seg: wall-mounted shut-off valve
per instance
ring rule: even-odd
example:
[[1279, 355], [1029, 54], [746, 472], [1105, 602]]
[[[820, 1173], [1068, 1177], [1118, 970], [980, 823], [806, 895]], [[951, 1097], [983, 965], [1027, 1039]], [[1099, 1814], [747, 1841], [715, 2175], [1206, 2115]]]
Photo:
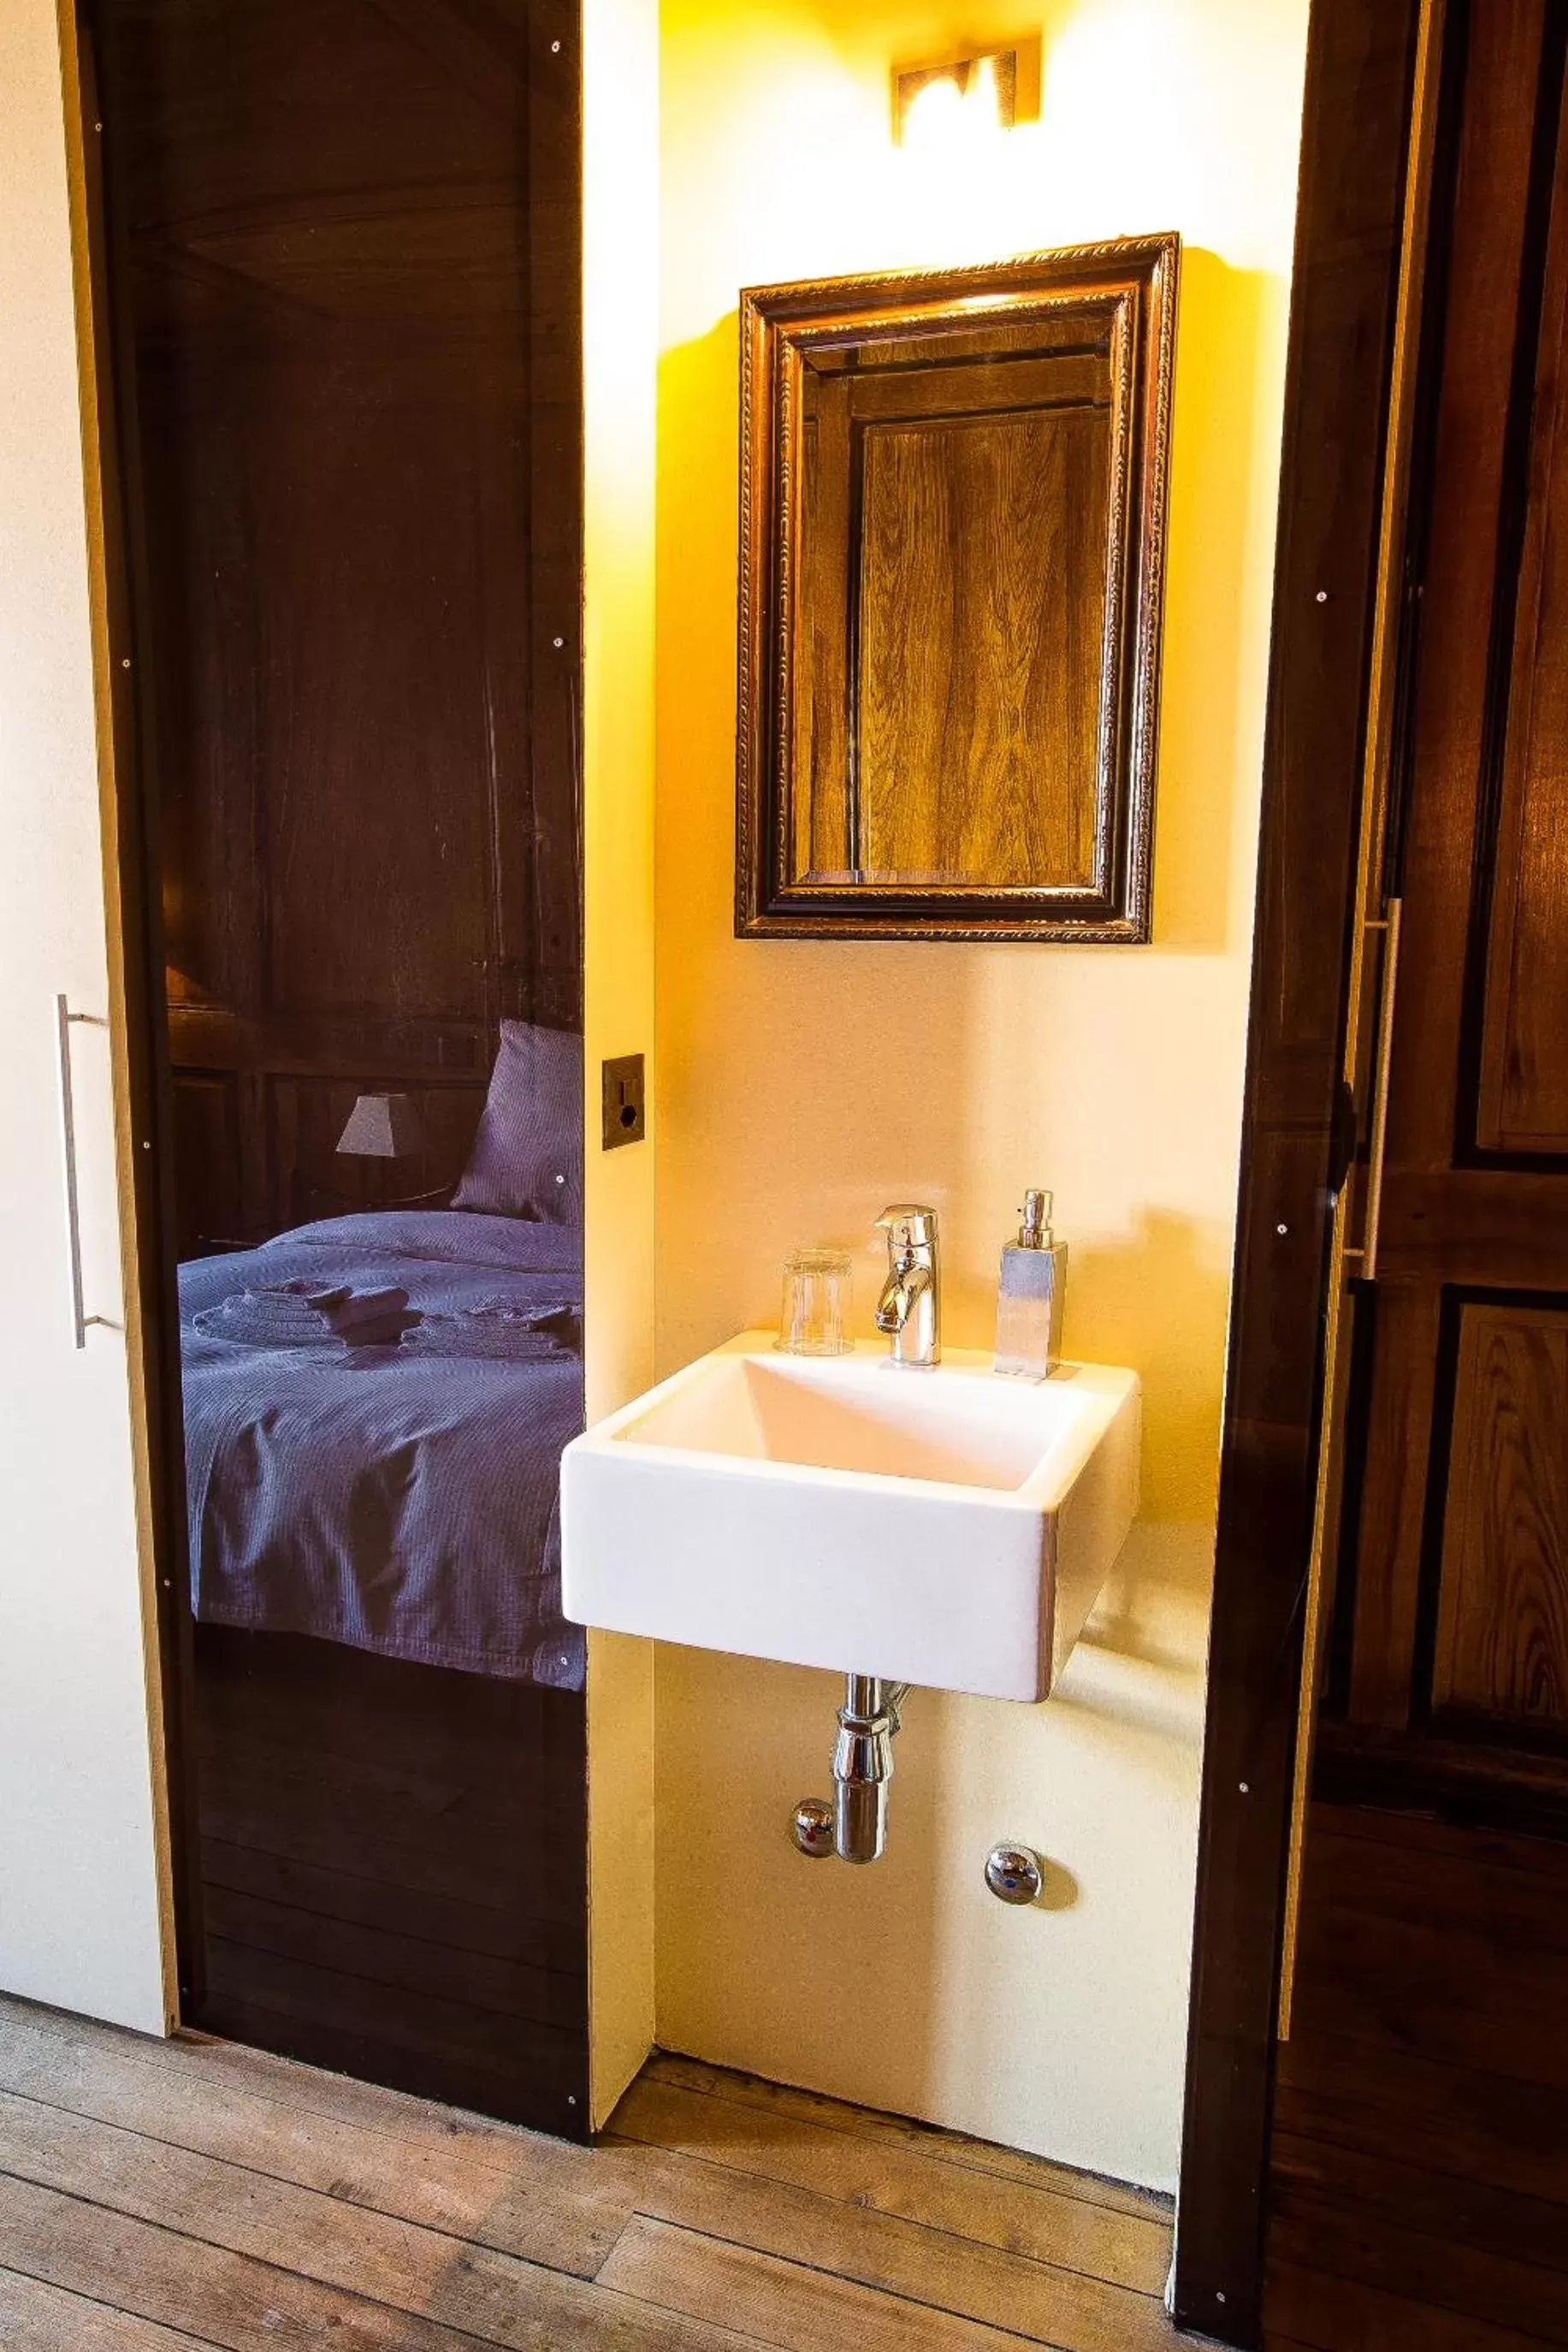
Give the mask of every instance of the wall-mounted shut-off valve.
[[1044, 1869], [1040, 1856], [1030, 1848], [1009, 1843], [995, 1846], [988, 1855], [983, 1873], [988, 1890], [999, 1900], [1013, 1906], [1024, 1906], [1039, 1902], [1044, 1887]]
[[791, 1830], [797, 1848], [810, 1859], [825, 1858], [835, 1853], [847, 1862], [865, 1864], [880, 1858], [885, 1848], [888, 1788], [894, 1771], [893, 1741], [900, 1727], [900, 1707], [909, 1685], [875, 1677], [850, 1675], [845, 1676], [845, 1698], [838, 1715], [839, 1728], [832, 1759], [833, 1800], [805, 1798], [795, 1808]]

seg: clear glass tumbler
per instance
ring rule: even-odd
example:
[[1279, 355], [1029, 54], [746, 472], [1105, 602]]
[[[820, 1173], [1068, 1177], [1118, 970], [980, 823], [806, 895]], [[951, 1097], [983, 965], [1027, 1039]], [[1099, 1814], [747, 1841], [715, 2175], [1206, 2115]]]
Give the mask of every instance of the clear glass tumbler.
[[853, 1343], [848, 1328], [852, 1289], [852, 1263], [849, 1252], [813, 1247], [792, 1252], [785, 1264], [780, 1329], [777, 1346], [782, 1351], [814, 1357], [837, 1356], [850, 1351]]

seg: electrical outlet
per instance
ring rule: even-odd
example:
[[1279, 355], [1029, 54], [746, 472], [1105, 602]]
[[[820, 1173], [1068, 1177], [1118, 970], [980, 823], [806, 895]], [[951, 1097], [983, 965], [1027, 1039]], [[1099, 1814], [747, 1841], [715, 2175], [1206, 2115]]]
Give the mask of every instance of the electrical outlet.
[[605, 1060], [602, 1066], [602, 1144], [605, 1150], [643, 1139], [645, 1134], [644, 1058], [641, 1053]]

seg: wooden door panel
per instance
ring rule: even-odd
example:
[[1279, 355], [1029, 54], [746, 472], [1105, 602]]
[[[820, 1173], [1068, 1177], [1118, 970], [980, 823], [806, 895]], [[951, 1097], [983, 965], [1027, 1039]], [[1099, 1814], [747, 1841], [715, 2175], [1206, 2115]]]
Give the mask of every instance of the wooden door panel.
[[1490, 1165], [1441, 1171], [1390, 1171], [1385, 1178], [1379, 1255], [1380, 1270], [1393, 1280], [1447, 1280], [1470, 1286], [1498, 1285], [1512, 1288], [1568, 1289], [1568, 1219], [1563, 1213], [1563, 1183], [1560, 1174]]
[[1103, 348], [963, 356], [915, 343], [894, 364], [873, 344], [852, 372], [836, 351], [807, 357], [800, 371], [804, 449], [800, 603], [796, 624], [800, 676], [798, 755], [811, 789], [794, 794], [798, 881], [1092, 890], [1110, 812], [1108, 710], [1115, 698], [1111, 541], [1115, 389], [1108, 337]]
[[172, 1115], [177, 1180], [175, 1187], [175, 1248], [181, 1262], [240, 1240], [248, 1230], [243, 1182], [241, 1081], [237, 1072], [179, 1069], [172, 1076]]
[[1403, 868], [1405, 980], [1398, 992], [1390, 1108], [1390, 1169], [1449, 1169], [1454, 1158], [1459, 1056], [1467, 1013], [1468, 937], [1475, 884], [1478, 809], [1492, 704], [1489, 629], [1476, 625], [1492, 599], [1499, 558], [1499, 524], [1526, 250], [1531, 156], [1530, 133], [1545, 59], [1544, 0], [1514, 0], [1470, 11], [1465, 107], [1448, 198], [1448, 315], [1432, 466], [1441, 493], [1432, 503], [1418, 624], [1417, 670]]
[[1092, 886], [1103, 791], [1098, 761], [1107, 599], [1040, 595], [1038, 583], [1083, 574], [1103, 592], [1103, 568], [1090, 558], [1106, 541], [1112, 436], [1108, 408], [1086, 407], [866, 425], [862, 434], [858, 709], [859, 868], [870, 881], [915, 876], [946, 883], [980, 883], [1001, 873], [1023, 887]]
[[1568, 1733], [1568, 1306], [1467, 1302], [1460, 1307], [1448, 1485], [1442, 1534], [1431, 1695], [1434, 1715], [1475, 1716], [1493, 1734]]
[[1494, 869], [1477, 1133], [1481, 1147], [1505, 1151], [1568, 1152], [1568, 140], [1563, 139], [1560, 97], [1549, 246], [1538, 321], [1539, 343], [1523, 490], [1525, 499], [1500, 793], [1490, 857]]
[[1568, 18], [1537, 0], [1475, 0], [1455, 16], [1459, 85], [1453, 139], [1435, 195], [1433, 248], [1442, 258], [1427, 437], [1410, 549], [1409, 754], [1398, 788], [1390, 886], [1402, 903], [1373, 1329], [1358, 1410], [1364, 1468], [1339, 1593], [1340, 1691], [1351, 1737], [1330, 1736], [1338, 1787], [1358, 1737], [1370, 1790], [1397, 1767], [1405, 1787], [1466, 1777], [1472, 1801], [1509, 1810], [1527, 1780], [1533, 1820], [1556, 1801], [1568, 1832], [1568, 467], [1561, 445], [1568, 310]]
[[1427, 1472], [1427, 1444], [1433, 1406], [1441, 1308], [1439, 1291], [1404, 1285], [1388, 1286], [1376, 1301], [1377, 1374], [1369, 1402], [1365, 1454], [1375, 1469], [1365, 1483], [1354, 1567], [1354, 1622], [1351, 1654], [1350, 1712], [1357, 1722], [1387, 1729], [1400, 1729], [1408, 1722], [1411, 1702], [1411, 1664], [1417, 1619]]

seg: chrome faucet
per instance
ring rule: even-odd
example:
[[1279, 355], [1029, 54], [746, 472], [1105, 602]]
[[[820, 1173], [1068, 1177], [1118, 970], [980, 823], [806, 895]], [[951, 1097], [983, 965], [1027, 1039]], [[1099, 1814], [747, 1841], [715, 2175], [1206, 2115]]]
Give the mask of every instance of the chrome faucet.
[[905, 1204], [887, 1208], [877, 1221], [877, 1228], [886, 1233], [890, 1268], [875, 1310], [876, 1328], [890, 1337], [892, 1362], [904, 1366], [930, 1367], [940, 1360], [940, 1286], [937, 1215], [934, 1208]]

